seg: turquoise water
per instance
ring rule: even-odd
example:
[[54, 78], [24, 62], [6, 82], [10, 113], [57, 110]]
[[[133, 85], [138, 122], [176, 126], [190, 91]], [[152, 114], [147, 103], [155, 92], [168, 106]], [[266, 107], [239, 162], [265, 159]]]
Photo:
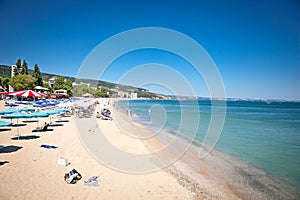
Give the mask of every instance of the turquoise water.
[[[299, 157], [300, 153], [300, 102], [250, 101], [227, 101], [225, 124], [221, 135], [217, 143], [216, 148], [225, 153], [233, 155], [265, 171], [269, 174], [281, 179], [289, 183], [300, 190], [300, 161]], [[200, 113], [199, 125], [195, 139], [201, 142], [206, 134], [211, 117], [211, 103], [209, 100], [189, 101], [163, 100], [131, 100], [129, 101], [120, 101], [117, 106], [121, 109], [132, 109], [134, 114], [134, 120], [135, 120], [151, 129], [158, 126], [164, 126], [172, 133], [178, 131], [182, 115], [182, 107], [184, 111], [189, 114], [189, 120], [185, 122], [181, 131], [183, 135], [190, 136], [198, 120], [192, 119]]]

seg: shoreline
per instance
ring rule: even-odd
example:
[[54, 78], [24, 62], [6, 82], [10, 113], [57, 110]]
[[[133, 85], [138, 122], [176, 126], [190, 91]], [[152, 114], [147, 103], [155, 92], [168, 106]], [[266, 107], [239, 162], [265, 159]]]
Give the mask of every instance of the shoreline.
[[[210, 154], [207, 159], [201, 159], [197, 157], [201, 144], [200, 140], [192, 143], [190, 150], [180, 158], [181, 164], [186, 165], [190, 168], [184, 172], [192, 170], [194, 172], [193, 176], [196, 176], [201, 179], [210, 179], [216, 182], [220, 182], [219, 187], [224, 193], [228, 192], [234, 194], [236, 197], [244, 199], [296, 199], [299, 194], [294, 186], [287, 182], [279, 178], [267, 173], [262, 169], [258, 168], [254, 165], [247, 162], [229, 153], [225, 153], [215, 148]], [[160, 135], [165, 139], [160, 139], [159, 137], [155, 137], [156, 143], [154, 146], [162, 146], [167, 144], [170, 139], [169, 137], [175, 137], [174, 135], [166, 131]], [[173, 169], [165, 169], [176, 177], [180, 177], [180, 170], [174, 170], [174, 166], [172, 166]], [[134, 120], [133, 124], [146, 129], [143, 125], [138, 123], [138, 120]], [[182, 140], [186, 142], [190, 138], [183, 137]], [[186, 177], [184, 178], [190, 180], [192, 177]], [[122, 113], [123, 117], [127, 116]], [[194, 183], [195, 185], [199, 185], [198, 183]], [[174, 151], [172, 153], [177, 154]], [[193, 187], [197, 189], [197, 186]]]

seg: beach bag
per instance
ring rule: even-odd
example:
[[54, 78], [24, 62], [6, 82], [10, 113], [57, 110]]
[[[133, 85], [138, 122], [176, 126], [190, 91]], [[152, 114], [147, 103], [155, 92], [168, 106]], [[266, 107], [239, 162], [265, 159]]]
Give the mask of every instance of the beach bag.
[[82, 177], [81, 175], [77, 170], [73, 169], [70, 171], [70, 172], [65, 174], [64, 178], [66, 182], [70, 184], [74, 184], [78, 182], [79, 179], [80, 181]]

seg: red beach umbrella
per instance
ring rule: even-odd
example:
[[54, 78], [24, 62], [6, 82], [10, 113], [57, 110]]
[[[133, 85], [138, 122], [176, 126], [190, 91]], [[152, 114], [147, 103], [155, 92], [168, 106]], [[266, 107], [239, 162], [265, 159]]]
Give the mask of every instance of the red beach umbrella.
[[19, 91], [11, 93], [9, 95], [21, 97], [40, 97], [45, 96], [44, 94], [40, 93], [30, 90], [26, 90], [22, 91]]
[[8, 95], [12, 92], [8, 92], [4, 91], [5, 92], [0, 92], [0, 95]]

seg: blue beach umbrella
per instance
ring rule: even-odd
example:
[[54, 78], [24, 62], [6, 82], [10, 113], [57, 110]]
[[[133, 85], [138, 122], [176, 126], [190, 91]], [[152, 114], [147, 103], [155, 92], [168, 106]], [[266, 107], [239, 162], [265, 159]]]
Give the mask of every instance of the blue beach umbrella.
[[0, 127], [11, 126], [13, 124], [10, 122], [0, 121]]
[[11, 108], [4, 110], [0, 111], [1, 116], [3, 114], [10, 114], [16, 112], [20, 111], [19, 110], [12, 108]]
[[[15, 112], [7, 115], [1, 116], [1, 118], [10, 119], [17, 119], [17, 125], [18, 123], [18, 119], [21, 118], [29, 118], [31, 117], [27, 114], [19, 112]], [[19, 131], [19, 126], [17, 126], [17, 134], [18, 138], [20, 136]]]
[[51, 121], [51, 116], [56, 114], [60, 114], [60, 112], [56, 110], [47, 110], [43, 112], [46, 113], [50, 115], [50, 123]]
[[5, 104], [5, 106], [15, 107], [16, 106], [20, 106], [18, 104], [8, 103], [9, 104]]
[[48, 114], [50, 115], [59, 114], [60, 114], [60, 111], [58, 110], [47, 110], [43, 112]]
[[[48, 113], [42, 112], [35, 112], [28, 115], [32, 118], [38, 118], [36, 119], [43, 117], [47, 117], [50, 115]], [[38, 119], [37, 126], [39, 126], [39, 121]]]
[[60, 113], [64, 113], [70, 111], [66, 109], [58, 109], [56, 110]]
[[23, 107], [25, 108], [21, 108], [20, 111], [35, 111], [35, 108], [33, 107]]

